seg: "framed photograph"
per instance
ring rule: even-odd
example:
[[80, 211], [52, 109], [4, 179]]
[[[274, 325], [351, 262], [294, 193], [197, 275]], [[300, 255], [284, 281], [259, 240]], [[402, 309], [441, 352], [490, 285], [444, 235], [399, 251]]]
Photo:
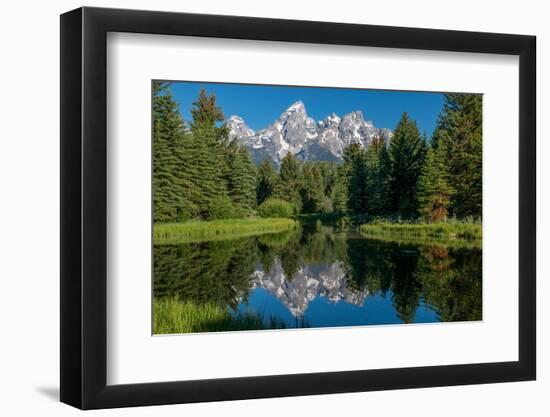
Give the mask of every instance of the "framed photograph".
[[532, 380], [536, 377], [535, 37], [530, 36], [84, 7], [61, 15], [61, 401], [82, 409], [151, 405]]

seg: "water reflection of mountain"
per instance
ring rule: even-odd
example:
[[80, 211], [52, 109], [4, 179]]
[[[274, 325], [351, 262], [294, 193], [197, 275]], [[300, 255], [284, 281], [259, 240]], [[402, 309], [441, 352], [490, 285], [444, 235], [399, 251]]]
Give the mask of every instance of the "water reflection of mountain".
[[253, 288], [263, 288], [275, 296], [287, 307], [294, 317], [301, 318], [307, 309], [310, 302], [317, 298], [322, 296], [334, 303], [342, 301], [360, 306], [362, 307], [369, 290], [354, 291], [348, 288], [345, 267], [340, 263], [307, 265], [302, 267], [289, 278], [285, 273], [281, 262], [278, 258], [268, 273], [260, 268], [253, 273]]
[[351, 234], [336, 233], [331, 227], [311, 227], [303, 227], [296, 231], [231, 240], [159, 246], [154, 247], [154, 297], [176, 296], [197, 304], [212, 303], [236, 308], [239, 304], [246, 305], [254, 288], [262, 288], [282, 302], [296, 319], [301, 317], [315, 298], [325, 297], [333, 303], [344, 302], [358, 306], [367, 305], [370, 297], [379, 296], [387, 297], [400, 321], [407, 323], [414, 321], [416, 312], [420, 306], [426, 306], [436, 312], [439, 321], [459, 321], [480, 320], [482, 310], [481, 249], [449, 247], [434, 244], [424, 246], [375, 241]]

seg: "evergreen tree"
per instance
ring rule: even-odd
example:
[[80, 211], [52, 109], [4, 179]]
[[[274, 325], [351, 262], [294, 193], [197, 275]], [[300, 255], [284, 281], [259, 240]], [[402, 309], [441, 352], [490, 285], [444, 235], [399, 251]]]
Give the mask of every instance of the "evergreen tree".
[[426, 149], [425, 139], [420, 134], [417, 127], [416, 122], [410, 119], [407, 113], [404, 113], [397, 125], [388, 150], [390, 205], [390, 210], [406, 218], [414, 216], [417, 212], [417, 203], [416, 188], [418, 179], [425, 155]]
[[301, 209], [301, 204], [299, 192], [300, 176], [300, 166], [299, 162], [293, 154], [289, 152], [283, 159], [281, 165], [279, 175], [274, 194], [278, 197], [284, 200], [292, 203], [297, 207], [299, 212]]
[[304, 163], [302, 167], [302, 179], [300, 187], [300, 192], [302, 204], [302, 211], [305, 213], [317, 213], [325, 211], [327, 208], [325, 204], [324, 183], [320, 167], [315, 163]]
[[339, 176], [337, 179], [331, 192], [331, 198], [334, 212], [339, 214], [343, 214], [347, 212], [347, 200], [348, 202], [347, 187], [344, 177]]
[[367, 197], [366, 206], [366, 210], [370, 215], [377, 216], [381, 216], [386, 214], [388, 209], [389, 189], [388, 154], [384, 137], [378, 137], [373, 138], [367, 149], [365, 155], [367, 172], [366, 181], [366, 193]]
[[256, 206], [256, 169], [249, 153], [246, 149], [239, 146], [236, 140], [232, 140], [227, 147], [227, 166], [226, 177], [228, 193], [234, 207], [234, 215], [237, 217], [245, 217], [252, 214]]
[[343, 158], [344, 162], [344, 172], [347, 188], [347, 194], [348, 198], [347, 207], [352, 213], [361, 214], [365, 213], [367, 208], [367, 192], [366, 188], [367, 182], [367, 170], [365, 152], [358, 143], [353, 143], [344, 150]]
[[323, 181], [324, 193], [326, 197], [330, 197], [338, 177], [338, 165], [333, 162], [323, 161], [314, 162], [317, 168], [318, 168]]
[[437, 221], [446, 219], [448, 215], [453, 190], [449, 183], [450, 178], [446, 163], [447, 154], [446, 149], [445, 142], [441, 141], [437, 146], [433, 146], [428, 150], [424, 164], [418, 182], [418, 192], [419, 214], [432, 221]]
[[197, 100], [193, 102], [191, 112], [193, 120], [190, 124], [192, 132], [200, 132], [204, 134], [208, 134], [215, 138], [219, 142], [227, 141], [228, 130], [226, 125], [218, 126], [218, 122], [221, 122], [225, 119], [221, 108], [217, 106], [215, 93], [209, 96], [204, 89], [201, 89]]
[[332, 195], [338, 176], [338, 166], [335, 162], [321, 161], [315, 163], [320, 173], [322, 179], [323, 187], [323, 199], [321, 205], [320, 211], [323, 213], [330, 213], [334, 212], [334, 204], [332, 199]]
[[194, 202], [199, 209], [199, 216], [203, 219], [225, 218], [233, 216], [233, 208], [227, 190], [225, 174], [227, 170], [226, 166], [227, 160], [226, 156], [228, 131], [225, 125], [219, 127], [218, 123], [224, 120], [222, 111], [216, 104], [215, 95], [208, 96], [205, 91], [201, 90], [198, 98], [193, 104], [191, 111], [193, 118], [191, 125], [192, 139], [189, 144], [189, 156], [193, 163], [187, 168], [193, 184], [193, 194]]
[[277, 173], [274, 168], [273, 164], [270, 160], [266, 158], [261, 163], [258, 168], [257, 178], [256, 195], [256, 199], [258, 206], [262, 203], [273, 194], [276, 185], [277, 179]]
[[153, 81], [153, 150], [153, 217], [155, 222], [172, 222], [177, 221], [179, 217], [183, 217], [182, 211], [191, 212], [191, 205], [182, 198], [182, 190], [184, 186], [189, 185], [185, 177], [179, 177], [178, 173], [181, 163], [177, 151], [183, 139], [183, 121], [180, 115], [177, 103], [172, 98], [169, 83]]
[[482, 95], [452, 93], [445, 95], [445, 102], [434, 136], [434, 143], [445, 142], [447, 150], [447, 162], [450, 174], [450, 184], [456, 191], [452, 198], [452, 211], [457, 217], [472, 216], [481, 217], [482, 213]]
[[199, 208], [195, 202], [199, 201], [198, 195], [199, 191], [194, 183], [189, 170], [194, 165], [193, 154], [187, 151], [192, 147], [193, 137], [189, 132], [184, 132], [178, 139], [174, 153], [177, 159], [174, 172], [175, 180], [178, 186], [179, 207], [177, 211], [176, 221], [181, 222], [190, 220], [199, 216]]

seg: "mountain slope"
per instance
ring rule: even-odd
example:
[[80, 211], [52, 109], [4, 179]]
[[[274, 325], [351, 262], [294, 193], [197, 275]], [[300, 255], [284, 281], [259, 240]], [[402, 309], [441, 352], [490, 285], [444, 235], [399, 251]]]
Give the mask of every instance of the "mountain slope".
[[303, 101], [297, 101], [281, 114], [272, 124], [257, 132], [250, 128], [241, 117], [234, 115], [225, 120], [230, 131], [230, 137], [239, 139], [243, 145], [249, 148], [256, 163], [260, 163], [263, 159], [269, 158], [278, 166], [286, 154], [290, 152], [303, 160], [310, 160], [341, 161], [344, 149], [352, 143], [358, 143], [362, 146], [367, 147], [375, 136], [381, 136], [387, 141], [393, 136], [390, 129], [375, 127], [371, 121], [366, 121], [360, 111], [355, 111], [340, 117], [334, 113], [317, 122], [308, 116]]

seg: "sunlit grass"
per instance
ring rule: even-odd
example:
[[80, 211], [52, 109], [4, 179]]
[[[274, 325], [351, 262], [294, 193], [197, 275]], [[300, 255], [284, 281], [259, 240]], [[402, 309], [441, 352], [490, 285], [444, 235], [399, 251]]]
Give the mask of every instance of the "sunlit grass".
[[360, 225], [360, 232], [366, 236], [380, 238], [393, 238], [421, 240], [431, 240], [438, 239], [450, 241], [458, 239], [472, 241], [476, 240], [481, 241], [482, 237], [482, 226], [481, 222], [469, 221], [450, 220], [445, 222], [427, 223], [399, 222], [386, 222], [382, 221]]
[[153, 236], [154, 244], [172, 244], [229, 239], [230, 238], [243, 237], [270, 233], [274, 233], [293, 229], [298, 225], [294, 220], [285, 218], [250, 218], [246, 219], [229, 219], [209, 221], [193, 221], [182, 223], [167, 223], [155, 224], [153, 230]]
[[168, 334], [248, 330], [281, 329], [287, 328], [285, 323], [274, 317], [265, 317], [256, 313], [240, 313], [232, 314], [227, 307], [213, 304], [199, 304], [181, 301], [175, 297], [154, 299], [153, 306], [153, 334]]

